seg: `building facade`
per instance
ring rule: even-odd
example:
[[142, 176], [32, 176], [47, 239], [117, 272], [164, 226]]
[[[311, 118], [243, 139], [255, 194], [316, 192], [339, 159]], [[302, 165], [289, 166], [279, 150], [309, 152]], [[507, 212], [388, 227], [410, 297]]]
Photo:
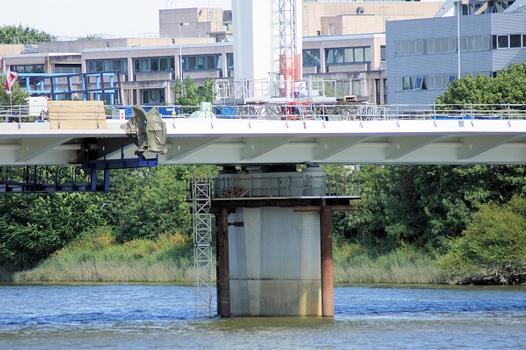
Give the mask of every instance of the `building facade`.
[[[235, 82], [233, 44], [228, 42], [184, 45], [160, 43], [165, 45], [147, 45], [139, 46], [129, 45], [133, 39], [122, 40], [120, 48], [116, 42], [95, 44], [91, 41], [85, 41], [87, 48], [82, 49], [82, 42], [59, 42], [43, 45], [42, 50], [54, 49], [54, 52], [34, 52], [5, 57], [4, 61], [5, 69], [25, 74], [55, 74], [116, 72], [120, 75], [121, 104], [170, 104], [175, 100], [174, 89], [176, 82], [188, 78], [195, 80], [198, 84], [207, 79], [214, 79], [231, 82]], [[303, 63], [304, 79], [321, 83], [325, 94], [341, 99], [347, 98], [374, 103], [382, 103], [386, 101], [385, 34], [305, 37], [303, 41]], [[76, 48], [78, 52], [68, 52]], [[34, 84], [44, 84], [35, 80]]]
[[500, 13], [460, 16], [460, 51], [458, 51], [458, 38], [457, 27], [459, 18], [455, 16], [404, 21], [387, 22], [387, 61], [389, 104], [433, 104], [438, 96], [444, 93], [450, 83], [457, 79], [459, 67], [458, 63], [460, 58], [460, 75], [492, 75], [513, 63], [526, 63], [526, 12]]

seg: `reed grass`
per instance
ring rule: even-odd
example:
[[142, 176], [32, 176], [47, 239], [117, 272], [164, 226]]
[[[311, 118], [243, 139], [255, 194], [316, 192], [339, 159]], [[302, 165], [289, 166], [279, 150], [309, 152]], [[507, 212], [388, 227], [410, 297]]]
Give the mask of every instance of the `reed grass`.
[[[88, 235], [57, 252], [34, 269], [13, 273], [0, 270], [0, 277], [4, 275], [4, 280], [20, 283], [104, 282], [145, 282], [156, 283], [171, 282], [188, 283], [193, 282], [194, 271], [192, 263], [192, 249], [190, 239], [178, 234], [174, 235], [164, 235], [155, 240], [139, 239], [124, 243], [115, 242], [115, 238], [109, 229], [101, 229]], [[411, 247], [398, 248], [385, 255], [378, 255], [359, 244], [340, 243], [335, 245], [334, 254], [334, 271], [336, 283], [375, 283], [398, 284], [434, 284], [445, 282], [437, 265], [437, 259], [422, 253]], [[211, 276], [215, 276], [214, 270]]]
[[438, 284], [446, 282], [441, 271], [438, 266], [436, 257], [433, 257], [420, 252], [412, 247], [404, 247], [398, 248], [384, 255], [378, 256], [374, 253], [369, 252], [366, 248], [358, 244], [342, 244], [336, 246], [334, 254], [334, 274], [336, 283], [374, 283], [397, 284]]
[[15, 273], [11, 281], [22, 283], [37, 282], [48, 282], [52, 283], [67, 282], [191, 282], [193, 278], [193, 267], [191, 263], [191, 246], [187, 239], [181, 235], [163, 235], [155, 240], [140, 239], [120, 244], [115, 242], [113, 234], [106, 228], [89, 235], [59, 251], [33, 269]]

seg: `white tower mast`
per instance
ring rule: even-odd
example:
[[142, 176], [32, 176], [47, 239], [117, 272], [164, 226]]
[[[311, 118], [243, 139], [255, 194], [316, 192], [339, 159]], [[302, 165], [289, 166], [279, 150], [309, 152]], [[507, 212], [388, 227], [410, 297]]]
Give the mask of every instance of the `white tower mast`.
[[[281, 89], [282, 97], [293, 97], [294, 88], [294, 81], [300, 80], [302, 76], [302, 17], [303, 5], [302, 0], [232, 0], [233, 21], [234, 29], [234, 47], [235, 75], [236, 79], [246, 81], [254, 84], [266, 82], [270, 90], [271, 77], [279, 74], [284, 82]], [[265, 94], [262, 90], [256, 93]], [[270, 91], [266, 91], [267, 96]]]

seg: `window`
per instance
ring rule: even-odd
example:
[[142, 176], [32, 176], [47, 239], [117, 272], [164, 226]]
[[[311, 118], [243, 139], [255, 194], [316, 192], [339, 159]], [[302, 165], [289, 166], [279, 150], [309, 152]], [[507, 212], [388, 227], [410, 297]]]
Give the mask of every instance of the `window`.
[[10, 68], [11, 71], [19, 73], [44, 73], [44, 65], [42, 64], [36, 64], [32, 65], [11, 65]]
[[419, 39], [421, 40], [415, 40], [415, 50], [414, 54], [421, 55], [424, 53], [424, 47], [423, 40]]
[[327, 60], [327, 64], [345, 64], [360, 63], [369, 62], [371, 59], [371, 47], [357, 47], [353, 48], [351, 47], [349, 48], [335, 48], [327, 49], [326, 54]]
[[111, 72], [115, 72], [114, 71], [123, 73], [127, 73], [128, 69], [127, 64], [127, 59], [109, 59], [105, 60], [87, 60], [87, 73]]
[[412, 90], [411, 77], [403, 77], [402, 80], [402, 90]]
[[365, 47], [364, 50], [364, 58], [365, 62], [370, 62], [371, 60], [371, 48], [369, 47]]
[[175, 61], [174, 57], [154, 57], [152, 58], [145, 58], [135, 59], [135, 72], [139, 73], [160, 72], [170, 72], [174, 70], [175, 65]]
[[526, 47], [526, 35], [525, 33], [522, 37], [523, 42], [522, 40], [522, 46], [525, 47]]
[[[349, 63], [349, 62], [353, 62], [355, 61], [354, 54], [354, 49], [352, 48], [348, 48], [344, 49], [344, 62]], [[358, 61], [358, 59], [355, 60]]]
[[[334, 63], [336, 63], [340, 64], [344, 63], [344, 49], [334, 49]], [[351, 61], [348, 62], [352, 62], [352, 59]]]
[[303, 66], [306, 67], [319, 67], [320, 65], [320, 50], [318, 49], [307, 49], [303, 50]]
[[521, 35], [519, 34], [513, 34], [511, 35], [510, 36], [510, 47], [513, 48], [521, 47]]
[[422, 89], [446, 89], [450, 83], [454, 82], [456, 79], [456, 75], [454, 74], [439, 74], [435, 75], [426, 75], [422, 85]]
[[62, 73], [66, 74], [75, 73], [81, 73], [82, 71], [81, 65], [67, 64], [56, 64], [54, 68], [54, 73]]
[[142, 103], [147, 104], [161, 104], [165, 103], [165, 90], [163, 89], [150, 89], [146, 90], [142, 90], [142, 96], [143, 100]]
[[[386, 47], [385, 45], [381, 45], [380, 47], [380, 51], [381, 61], [386, 61]], [[369, 56], [370, 54], [370, 49], [369, 51]]]
[[447, 84], [447, 75], [433, 75], [429, 76], [418, 75], [412, 76], [402, 77], [401, 86], [402, 90], [423, 90], [439, 88], [444, 88]]
[[452, 53], [457, 52], [457, 39], [455, 38], [449, 38], [448, 41], [448, 52]]
[[[232, 53], [227, 53], [227, 65], [229, 70], [233, 70], [234, 68], [234, 54]], [[319, 57], [319, 49], [318, 51], [318, 59]]]
[[425, 86], [424, 81], [425, 81], [423, 76], [419, 76], [415, 77], [414, 89], [419, 89], [417, 90], [425, 89]]
[[[188, 56], [184, 56], [183, 61], [183, 71], [189, 72], [190, 71], [214, 71], [222, 69], [222, 64], [221, 55], [218, 54], [214, 55], [204, 55]], [[233, 54], [231, 57], [233, 67]]]
[[395, 44], [395, 55], [402, 55], [401, 42], [402, 41], [396, 41]]
[[359, 96], [363, 95], [363, 91], [362, 86], [363, 88], [362, 81], [363, 80], [353, 80], [352, 83], [352, 95]]
[[509, 46], [509, 37], [506, 35], [499, 35], [497, 38], [498, 49], [499, 48], [508, 48]]
[[355, 62], [364, 62], [364, 53], [363, 48], [358, 48], [354, 50], [355, 56]]

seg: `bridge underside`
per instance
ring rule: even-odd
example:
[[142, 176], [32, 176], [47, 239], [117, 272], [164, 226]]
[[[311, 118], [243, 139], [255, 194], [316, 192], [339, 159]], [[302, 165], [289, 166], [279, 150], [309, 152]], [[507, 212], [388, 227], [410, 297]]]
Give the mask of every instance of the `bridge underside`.
[[[451, 120], [321, 121], [215, 120], [167, 120], [168, 134], [167, 154], [159, 158], [160, 164], [224, 164], [331, 163], [362, 164], [366, 163], [453, 164], [487, 163], [496, 164], [526, 164], [526, 120]], [[96, 152], [96, 157], [119, 158], [122, 146], [126, 156], [133, 156], [135, 147], [120, 128], [121, 121], [109, 121], [107, 130], [51, 130], [44, 124], [0, 124], [0, 165], [54, 165], [81, 164], [87, 152]]]

